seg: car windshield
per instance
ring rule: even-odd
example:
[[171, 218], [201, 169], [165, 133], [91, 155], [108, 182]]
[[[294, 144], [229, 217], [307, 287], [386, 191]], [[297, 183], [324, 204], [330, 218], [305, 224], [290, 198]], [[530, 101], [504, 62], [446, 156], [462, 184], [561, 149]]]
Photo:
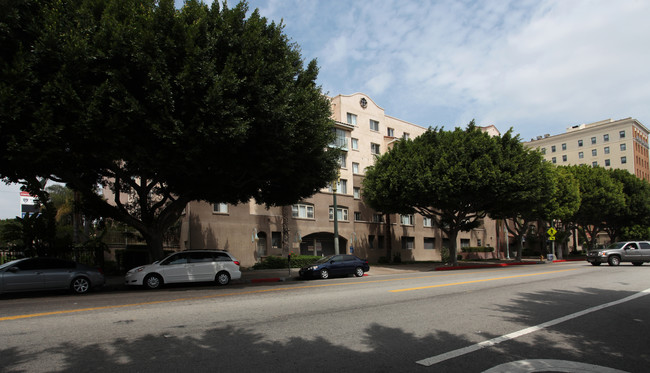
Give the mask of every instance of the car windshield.
[[0, 270], [7, 268], [12, 266], [18, 262], [20, 261], [19, 260], [15, 260], [8, 262], [1, 265], [0, 266]]
[[331, 256], [324, 257], [315, 262], [315, 264], [322, 264], [330, 261], [334, 256], [335, 255], [329, 255]]
[[617, 243], [613, 243], [606, 247], [608, 248], [605, 249], [609, 250], [620, 249], [627, 243], [623, 242], [615, 242]]

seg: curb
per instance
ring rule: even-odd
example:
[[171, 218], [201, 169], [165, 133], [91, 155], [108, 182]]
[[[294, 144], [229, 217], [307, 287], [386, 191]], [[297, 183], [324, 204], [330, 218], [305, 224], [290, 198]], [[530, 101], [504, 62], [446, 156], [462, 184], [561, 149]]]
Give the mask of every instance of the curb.
[[501, 263], [495, 264], [473, 265], [462, 266], [446, 267], [438, 267], [433, 270], [436, 271], [440, 271], [459, 270], [468, 269], [489, 268], [504, 267], [508, 266], [521, 265], [527, 265], [540, 264], [544, 262], [516, 262], [514, 263]]

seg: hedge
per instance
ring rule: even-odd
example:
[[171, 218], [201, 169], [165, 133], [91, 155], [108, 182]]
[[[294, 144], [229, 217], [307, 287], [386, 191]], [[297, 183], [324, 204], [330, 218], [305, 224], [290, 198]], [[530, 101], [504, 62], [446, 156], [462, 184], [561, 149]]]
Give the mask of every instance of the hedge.
[[461, 251], [466, 253], [479, 252], [493, 252], [495, 248], [491, 247], [464, 247], [460, 249], [462, 250]]

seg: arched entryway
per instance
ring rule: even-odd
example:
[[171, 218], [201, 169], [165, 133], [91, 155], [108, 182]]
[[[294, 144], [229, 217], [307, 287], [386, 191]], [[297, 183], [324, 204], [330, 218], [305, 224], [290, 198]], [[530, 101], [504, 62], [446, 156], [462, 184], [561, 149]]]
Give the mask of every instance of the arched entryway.
[[[334, 243], [334, 234], [327, 232], [318, 232], [303, 236], [300, 245], [300, 255], [309, 255], [326, 256], [335, 254]], [[348, 249], [348, 240], [340, 235], [339, 238], [339, 253], [342, 254], [347, 253]]]

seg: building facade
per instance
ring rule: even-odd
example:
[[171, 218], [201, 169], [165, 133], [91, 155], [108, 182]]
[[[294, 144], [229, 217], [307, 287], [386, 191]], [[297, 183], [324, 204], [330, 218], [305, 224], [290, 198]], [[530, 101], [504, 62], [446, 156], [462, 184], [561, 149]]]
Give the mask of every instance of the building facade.
[[546, 134], [523, 144], [529, 147], [539, 149], [547, 161], [557, 165], [575, 165], [584, 164], [609, 168], [625, 169], [639, 178], [650, 181], [650, 162], [648, 150], [648, 129], [636, 119], [627, 118], [619, 120], [605, 120], [589, 124], [582, 124], [567, 128], [566, 133], [551, 136]]
[[[282, 250], [282, 232], [288, 232], [290, 251], [296, 254], [328, 255], [334, 253], [334, 213], [338, 216], [339, 253], [351, 253], [375, 263], [387, 254], [388, 240], [392, 242], [392, 253], [400, 256], [402, 260], [441, 260], [441, 249], [449, 243], [440, 229], [433, 227], [430, 220], [418, 215], [390, 216], [390, 237], [386, 237], [386, 223], [381, 213], [371, 209], [364, 204], [361, 190], [365, 169], [373, 164], [376, 156], [386, 152], [399, 138], [414, 138], [425, 132], [426, 128], [386, 115], [384, 110], [365, 94], [357, 93], [352, 95], [339, 95], [331, 98], [333, 118], [335, 122], [336, 141], [331, 145], [342, 149], [340, 164], [340, 179], [336, 184], [336, 188], [326, 188], [313, 196], [291, 206], [267, 208], [252, 201], [242, 204], [234, 205], [194, 202], [188, 205], [182, 220], [180, 245], [182, 249], [219, 249], [228, 251], [238, 258], [244, 267], [249, 267], [268, 255], [289, 255]], [[494, 221], [486, 219], [483, 226], [472, 231], [459, 234], [457, 247], [470, 246], [486, 246], [499, 247], [499, 238]], [[337, 197], [337, 212], [333, 207], [334, 189]], [[486, 129], [499, 134], [493, 126]]]

